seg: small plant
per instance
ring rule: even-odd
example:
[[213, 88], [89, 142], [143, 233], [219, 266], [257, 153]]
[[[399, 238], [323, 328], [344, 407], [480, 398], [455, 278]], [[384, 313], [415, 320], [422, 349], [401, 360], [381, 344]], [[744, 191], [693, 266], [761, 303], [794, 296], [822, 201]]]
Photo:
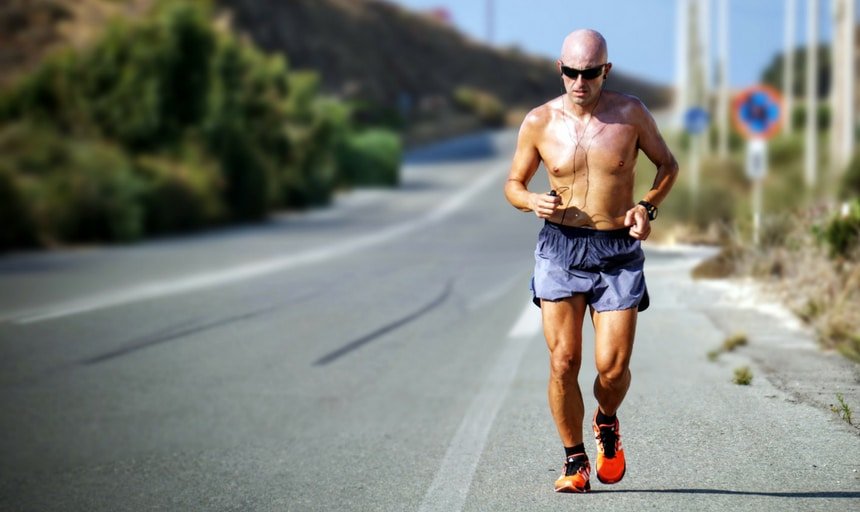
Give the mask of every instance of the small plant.
[[753, 374], [751, 370], [748, 366], [743, 366], [735, 369], [734, 374], [733, 383], [740, 385], [750, 385], [753, 378]]
[[838, 405], [831, 404], [831, 410], [838, 415], [845, 421], [850, 425], [853, 425], [852, 418], [852, 411], [849, 405], [845, 402], [843, 393], [836, 393], [836, 397], [838, 402]]
[[734, 351], [738, 347], [748, 345], [748, 339], [745, 333], [736, 333], [724, 340], [721, 346], [708, 352], [707, 355], [708, 360], [712, 362], [716, 361], [721, 354]]
[[748, 339], [745, 333], [736, 333], [731, 336], [727, 338], [723, 341], [722, 348], [724, 352], [731, 352], [736, 348], [742, 346], [746, 346], [748, 343]]

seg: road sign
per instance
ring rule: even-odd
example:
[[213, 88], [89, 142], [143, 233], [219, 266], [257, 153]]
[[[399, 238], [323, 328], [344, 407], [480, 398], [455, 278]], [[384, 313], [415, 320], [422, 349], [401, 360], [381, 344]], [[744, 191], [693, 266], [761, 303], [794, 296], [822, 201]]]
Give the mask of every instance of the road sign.
[[698, 134], [703, 132], [707, 129], [710, 119], [710, 114], [703, 107], [691, 107], [685, 112], [684, 121], [684, 127], [687, 132], [691, 134]]
[[746, 166], [745, 170], [747, 177], [751, 180], [761, 180], [766, 176], [768, 163], [767, 156], [767, 143], [762, 139], [752, 139], [747, 144]]
[[779, 92], [769, 86], [757, 85], [743, 91], [735, 97], [732, 110], [734, 124], [737, 130], [745, 137], [749, 139], [768, 139], [775, 135], [780, 128], [783, 114], [782, 100]]

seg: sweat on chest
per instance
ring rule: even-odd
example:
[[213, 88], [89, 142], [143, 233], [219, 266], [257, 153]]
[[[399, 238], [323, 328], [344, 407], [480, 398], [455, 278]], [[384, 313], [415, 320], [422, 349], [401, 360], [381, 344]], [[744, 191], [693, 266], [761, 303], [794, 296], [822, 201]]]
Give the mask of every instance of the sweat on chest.
[[540, 155], [549, 173], [556, 176], [568, 175], [572, 170], [585, 169], [586, 164], [589, 170], [610, 173], [625, 173], [633, 169], [637, 157], [636, 138], [631, 127], [614, 125], [608, 125], [601, 130], [586, 134], [577, 147], [576, 140], [563, 131], [555, 137], [549, 138], [539, 148]]

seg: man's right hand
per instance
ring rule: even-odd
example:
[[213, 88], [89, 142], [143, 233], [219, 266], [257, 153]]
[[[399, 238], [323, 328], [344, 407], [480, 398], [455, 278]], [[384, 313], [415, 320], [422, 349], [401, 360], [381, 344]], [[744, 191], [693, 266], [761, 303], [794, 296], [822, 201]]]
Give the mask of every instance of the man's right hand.
[[546, 219], [551, 217], [562, 202], [561, 197], [547, 193], [543, 194], [532, 193], [529, 197], [529, 206], [538, 218]]

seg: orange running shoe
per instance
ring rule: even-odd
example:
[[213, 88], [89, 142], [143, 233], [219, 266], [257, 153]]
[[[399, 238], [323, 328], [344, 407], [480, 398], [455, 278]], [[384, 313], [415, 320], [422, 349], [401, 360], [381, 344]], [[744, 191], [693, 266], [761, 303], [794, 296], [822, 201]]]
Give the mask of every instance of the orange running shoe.
[[618, 482], [625, 476], [626, 466], [624, 452], [622, 447], [619, 422], [616, 417], [614, 424], [596, 424], [597, 412], [594, 413], [593, 426], [598, 452], [596, 462], [596, 471], [599, 481], [605, 484], [613, 484]]
[[555, 481], [555, 491], [567, 493], [583, 493], [590, 490], [590, 464], [588, 458], [583, 456], [570, 456], [564, 465], [561, 476]]

